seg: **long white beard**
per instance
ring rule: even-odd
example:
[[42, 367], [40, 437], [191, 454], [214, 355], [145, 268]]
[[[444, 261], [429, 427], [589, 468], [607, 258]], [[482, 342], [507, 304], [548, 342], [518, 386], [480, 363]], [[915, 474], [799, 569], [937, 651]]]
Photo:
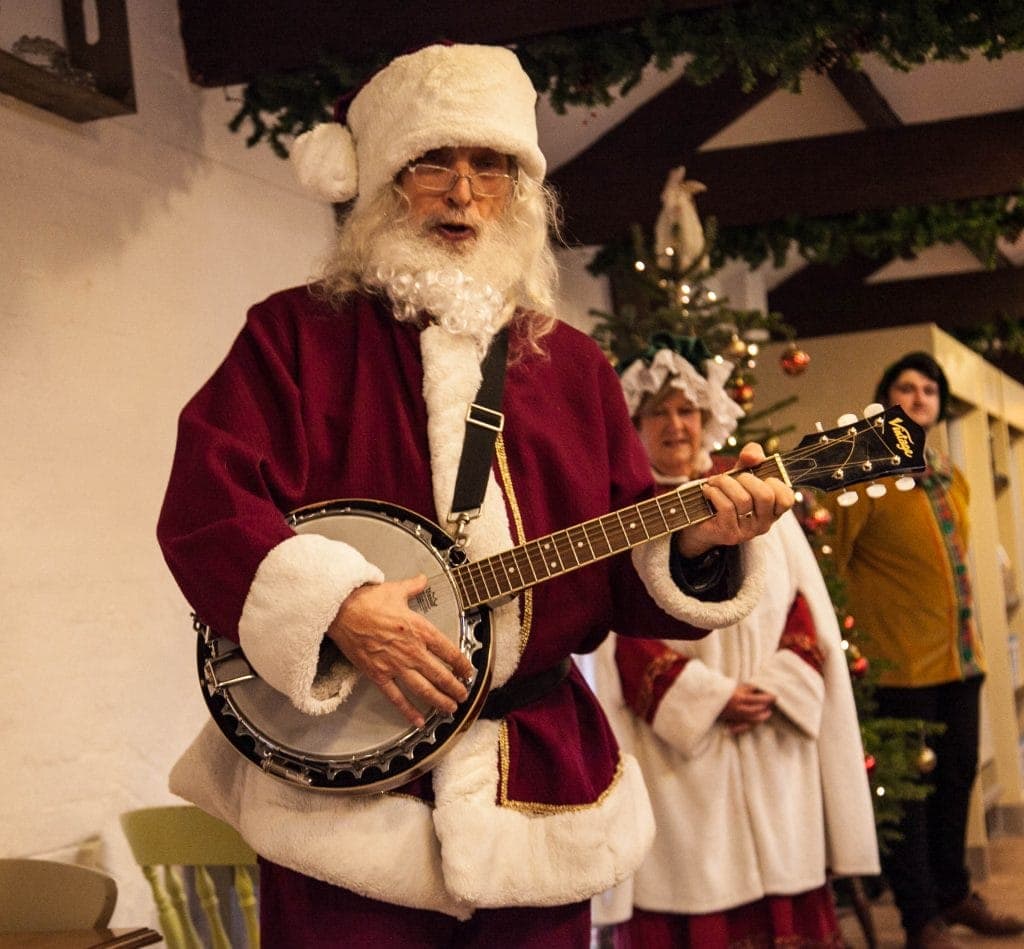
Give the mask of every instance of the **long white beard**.
[[494, 334], [511, 316], [516, 306], [517, 290], [524, 267], [524, 252], [514, 239], [514, 225], [486, 220], [478, 229], [475, 246], [465, 251], [440, 246], [406, 220], [376, 235], [363, 279], [384, 291], [392, 302], [397, 319], [415, 322], [423, 312], [429, 313], [444, 330], [454, 335], [471, 337], [482, 356]]

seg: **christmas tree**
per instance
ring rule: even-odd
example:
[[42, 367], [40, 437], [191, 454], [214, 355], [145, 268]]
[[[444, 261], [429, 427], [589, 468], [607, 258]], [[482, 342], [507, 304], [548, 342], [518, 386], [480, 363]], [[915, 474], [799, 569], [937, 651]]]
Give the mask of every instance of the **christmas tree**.
[[597, 254], [589, 266], [590, 272], [608, 276], [616, 303], [613, 312], [591, 311], [597, 320], [592, 334], [615, 364], [626, 361], [645, 349], [651, 336], [659, 332], [700, 337], [716, 359], [730, 362], [734, 368], [726, 386], [728, 394], [746, 413], [730, 442], [723, 450], [728, 451], [747, 441], [759, 441], [769, 453], [777, 449], [779, 437], [793, 428], [774, 429], [771, 424], [771, 414], [795, 400], [788, 399], [754, 412], [756, 369], [760, 346], [771, 339], [786, 339], [790, 341], [780, 361], [784, 372], [799, 375], [811, 359], [794, 341], [794, 333], [778, 313], [731, 307], [727, 298], [707, 285], [717, 272], [708, 265], [717, 227], [713, 219], [702, 226], [693, 198], [705, 189], [702, 183], [685, 180], [685, 167], [672, 170], [662, 193], [662, 206], [651, 241], [635, 226], [628, 240], [610, 244]]

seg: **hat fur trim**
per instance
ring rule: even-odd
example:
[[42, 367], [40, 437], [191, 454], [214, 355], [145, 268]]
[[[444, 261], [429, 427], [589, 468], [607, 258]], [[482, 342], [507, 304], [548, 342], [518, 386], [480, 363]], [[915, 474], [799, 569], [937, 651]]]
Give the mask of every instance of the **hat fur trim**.
[[355, 147], [351, 133], [347, 127], [334, 123], [319, 125], [298, 137], [292, 145], [290, 156], [294, 170], [301, 185], [319, 197], [330, 202], [339, 203], [351, 200], [358, 192], [358, 170]]
[[409, 163], [429, 151], [446, 147], [484, 147], [513, 156], [522, 172], [539, 181], [544, 177], [547, 162], [539, 148], [535, 110], [537, 94], [514, 52], [503, 47], [465, 44], [430, 46], [396, 58], [370, 80], [352, 100], [346, 115], [347, 127], [331, 122], [299, 137], [293, 145], [300, 182], [316, 194], [333, 201], [371, 199]]

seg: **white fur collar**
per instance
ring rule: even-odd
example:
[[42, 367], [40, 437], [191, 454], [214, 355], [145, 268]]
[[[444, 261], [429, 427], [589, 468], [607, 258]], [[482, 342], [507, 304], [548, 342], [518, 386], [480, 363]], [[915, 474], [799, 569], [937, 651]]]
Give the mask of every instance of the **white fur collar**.
[[[420, 334], [424, 376], [423, 393], [428, 413], [428, 435], [435, 506], [444, 528], [449, 531], [453, 526], [445, 522], [451, 508], [458, 467], [465, 435], [466, 414], [480, 387], [481, 372], [474, 341], [467, 337], [455, 336], [436, 326], [429, 326]], [[491, 470], [480, 516], [470, 523], [466, 551], [472, 560], [511, 549], [514, 543], [503, 496]], [[494, 685], [501, 685], [512, 675], [519, 661], [520, 623], [517, 600], [492, 609], [491, 619], [494, 648], [492, 679]]]

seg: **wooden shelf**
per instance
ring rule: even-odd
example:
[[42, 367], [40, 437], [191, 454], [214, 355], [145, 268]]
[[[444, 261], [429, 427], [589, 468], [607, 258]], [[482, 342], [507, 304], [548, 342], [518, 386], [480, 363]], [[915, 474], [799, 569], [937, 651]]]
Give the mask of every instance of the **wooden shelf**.
[[33, 65], [0, 49], [0, 91], [76, 122], [86, 122], [101, 118], [135, 113], [134, 96], [127, 97], [130, 101], [119, 100], [95, 89], [63, 81], [57, 74]]

